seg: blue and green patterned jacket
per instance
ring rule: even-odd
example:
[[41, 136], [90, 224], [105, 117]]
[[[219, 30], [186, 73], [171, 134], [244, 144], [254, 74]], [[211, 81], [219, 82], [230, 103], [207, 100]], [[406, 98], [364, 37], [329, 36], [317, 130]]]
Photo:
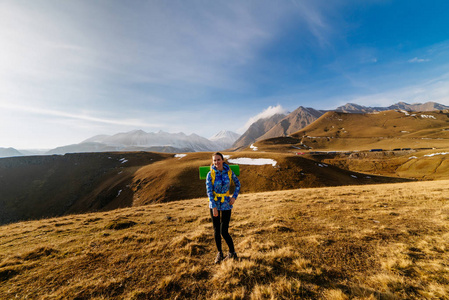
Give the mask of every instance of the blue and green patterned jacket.
[[[223, 162], [223, 171], [220, 171], [213, 166], [212, 167], [215, 172], [215, 181], [212, 187], [212, 179], [210, 171], [207, 175], [206, 182], [207, 195], [209, 199], [209, 209], [216, 208], [219, 210], [229, 210], [233, 208], [233, 206], [229, 204], [230, 197], [225, 197], [224, 202], [221, 202], [221, 198], [218, 199], [218, 201], [215, 201], [213, 192], [215, 191], [216, 193], [223, 194], [229, 190], [231, 181], [229, 177], [228, 173], [230, 166]], [[231, 196], [237, 199], [240, 189], [240, 183], [236, 175], [232, 171], [232, 179], [235, 185], [234, 194]]]

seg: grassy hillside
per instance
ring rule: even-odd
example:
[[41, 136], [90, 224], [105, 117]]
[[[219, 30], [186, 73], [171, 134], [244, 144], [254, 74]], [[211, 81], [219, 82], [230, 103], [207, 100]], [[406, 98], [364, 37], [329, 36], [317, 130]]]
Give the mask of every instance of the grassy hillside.
[[[240, 165], [241, 172], [239, 179], [242, 184], [241, 193], [248, 193], [299, 188], [346, 185], [384, 183], [405, 181], [404, 179], [381, 176], [369, 176], [338, 168], [330, 165], [322, 164], [316, 161], [289, 153], [271, 153], [250, 151], [252, 152], [244, 152], [224, 153], [230, 155], [230, 159], [247, 158], [255, 159], [262, 158], [275, 160], [277, 165]], [[169, 159], [145, 166], [138, 170], [135, 175], [133, 184], [134, 200], [135, 205], [147, 204], [155, 202], [163, 202], [195, 198], [204, 196], [205, 190], [205, 180], [198, 180], [198, 167], [210, 165], [211, 153], [189, 153], [186, 157]]]
[[11, 224], [0, 227], [0, 299], [173, 299], [177, 298], [212, 299], [449, 299], [449, 218], [449, 181], [435, 181], [391, 184], [332, 187], [244, 194], [239, 197], [233, 211], [231, 230], [240, 257], [240, 261], [227, 261], [218, 266], [211, 263], [216, 255], [206, 198], [202, 198], [103, 212]]
[[[110, 210], [122, 207], [130, 207], [153, 203], [165, 202], [202, 197], [205, 193], [205, 180], [199, 180], [198, 170], [199, 166], [210, 165], [211, 153], [190, 153], [182, 159], [171, 154], [159, 154], [147, 152], [127, 152], [125, 153], [87, 153], [58, 156], [25, 157], [10, 159], [0, 159], [0, 186], [2, 186], [2, 196], [0, 200], [0, 224], [45, 217], [54, 217], [68, 214]], [[260, 153], [252, 151], [246, 152], [227, 153], [233, 158], [270, 158], [276, 160], [276, 166], [268, 165], [259, 166], [253, 165], [241, 165], [242, 193], [290, 189], [295, 188], [395, 182], [404, 180], [382, 176], [372, 176], [342, 169], [288, 153]]]
[[132, 193], [128, 187], [132, 181], [134, 172], [141, 167], [174, 155], [144, 152], [124, 153], [112, 152], [114, 153], [95, 153], [67, 154], [63, 156], [34, 156], [7, 158], [0, 159], [0, 184], [1, 188], [0, 207], [0, 224], [29, 219], [38, 219], [44, 217], [60, 216], [64, 214], [113, 209], [132, 205]]
[[383, 112], [366, 114], [351, 114], [336, 112], [329, 112], [325, 114], [316, 121], [303, 129], [293, 134], [292, 137], [299, 139], [305, 144], [315, 150], [367, 150], [375, 148], [380, 148], [390, 150], [397, 148], [449, 148], [449, 114], [441, 112], [424, 112], [408, 113], [397, 111], [387, 111]]

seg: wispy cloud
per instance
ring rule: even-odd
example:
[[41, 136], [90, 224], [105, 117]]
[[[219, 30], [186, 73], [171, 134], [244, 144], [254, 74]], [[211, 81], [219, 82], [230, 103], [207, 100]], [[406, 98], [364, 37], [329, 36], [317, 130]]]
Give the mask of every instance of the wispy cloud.
[[12, 104], [0, 103], [0, 108], [7, 112], [12, 111], [24, 113], [29, 113], [37, 115], [41, 115], [47, 117], [54, 117], [68, 119], [74, 119], [82, 121], [92, 122], [106, 124], [126, 126], [149, 128], [156, 128], [165, 126], [165, 124], [150, 123], [137, 119], [112, 119], [96, 117], [86, 113], [84, 114], [78, 114], [55, 110], [38, 108], [26, 106], [21, 106]]
[[414, 58], [407, 61], [410, 63], [419, 63], [428, 62], [431, 60], [429, 59], [424, 59], [416, 57], [414, 57]]
[[271, 117], [275, 115], [276, 114], [286, 114], [288, 111], [280, 105], [279, 104], [276, 106], [270, 106], [258, 114], [252, 117], [247, 121], [243, 127], [237, 130], [240, 133], [242, 133], [248, 129], [252, 124], [261, 119], [263, 119]]

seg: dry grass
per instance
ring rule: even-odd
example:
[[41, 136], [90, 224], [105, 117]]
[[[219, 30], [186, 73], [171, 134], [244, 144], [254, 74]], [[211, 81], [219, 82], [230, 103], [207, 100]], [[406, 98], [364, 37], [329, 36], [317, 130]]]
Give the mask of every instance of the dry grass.
[[108, 212], [71, 216], [1, 226], [0, 241], [0, 298], [39, 299], [171, 299], [179, 298], [222, 299], [449, 299], [449, 293], [449, 192], [449, 181], [436, 181], [363, 186], [353, 186], [295, 190], [241, 195], [234, 209], [231, 224], [231, 231], [240, 257], [240, 261], [226, 261], [220, 265], [212, 265], [216, 252], [205, 198], [117, 210]]

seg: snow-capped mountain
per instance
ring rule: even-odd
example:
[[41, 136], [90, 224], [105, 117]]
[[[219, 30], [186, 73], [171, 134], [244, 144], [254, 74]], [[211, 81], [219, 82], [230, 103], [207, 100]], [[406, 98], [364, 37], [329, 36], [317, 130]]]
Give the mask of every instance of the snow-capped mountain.
[[444, 110], [449, 109], [449, 107], [435, 102], [417, 103], [411, 104], [404, 102], [398, 102], [398, 103], [391, 105], [387, 107], [368, 107], [352, 103], [348, 103], [342, 106], [338, 107], [334, 110], [339, 112], [354, 113], [368, 113], [378, 111], [382, 111], [398, 109], [408, 111], [427, 111]]
[[209, 139], [209, 140], [214, 142], [218, 145], [223, 149], [227, 149], [231, 147], [234, 143], [241, 135], [234, 132], [223, 130], [221, 131], [210, 138]]
[[238, 137], [237, 134], [230, 132], [222, 132], [214, 136], [214, 139], [209, 140], [196, 134], [187, 135], [183, 133], [169, 133], [162, 131], [156, 133], [152, 132], [147, 132], [140, 130], [136, 130], [128, 132], [120, 133], [113, 135], [99, 135], [92, 137], [77, 144], [56, 148], [46, 154], [60, 154], [78, 152], [93, 152], [116, 151], [134, 151], [181, 152], [214, 151], [226, 150]]

